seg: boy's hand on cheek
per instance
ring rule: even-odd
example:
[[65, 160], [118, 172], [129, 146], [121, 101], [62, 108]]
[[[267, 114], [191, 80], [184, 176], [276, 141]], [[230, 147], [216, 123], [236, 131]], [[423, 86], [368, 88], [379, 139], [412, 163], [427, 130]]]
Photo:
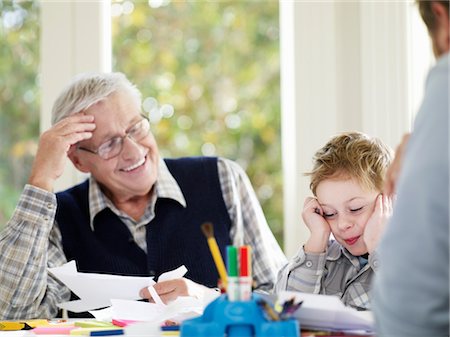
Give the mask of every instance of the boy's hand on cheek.
[[331, 231], [331, 229], [328, 223], [323, 216], [323, 211], [321, 207], [316, 198], [308, 197], [305, 201], [302, 216], [304, 222], [310, 231], [311, 233], [310, 237], [304, 246], [305, 252], [312, 253], [320, 253], [325, 252], [327, 246]]
[[379, 194], [375, 202], [374, 210], [365, 227], [364, 234], [364, 240], [368, 250], [368, 253], [371, 254], [376, 248], [382, 235], [384, 232], [384, 228], [388, 219], [389, 219], [392, 214], [392, 198], [382, 194]]

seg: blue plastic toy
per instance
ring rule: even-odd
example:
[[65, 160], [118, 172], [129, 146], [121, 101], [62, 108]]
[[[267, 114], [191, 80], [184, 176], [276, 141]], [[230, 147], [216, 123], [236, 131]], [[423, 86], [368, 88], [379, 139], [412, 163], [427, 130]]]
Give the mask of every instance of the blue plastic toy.
[[229, 302], [226, 295], [222, 295], [211, 303], [206, 307], [202, 316], [192, 319], [184, 321], [181, 326], [180, 333], [180, 337], [248, 337], [252, 336], [259, 337], [299, 337], [300, 333], [300, 327], [298, 321], [294, 319], [282, 320], [271, 320], [266, 317], [258, 303], [261, 297], [256, 294], [252, 294], [252, 299], [248, 301], [241, 301]]

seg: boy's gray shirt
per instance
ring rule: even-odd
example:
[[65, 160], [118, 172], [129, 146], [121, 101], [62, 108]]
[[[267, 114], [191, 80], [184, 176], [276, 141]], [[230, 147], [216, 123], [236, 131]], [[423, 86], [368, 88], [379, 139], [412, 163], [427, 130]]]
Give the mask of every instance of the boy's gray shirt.
[[378, 266], [378, 260], [376, 252], [370, 255], [367, 264], [361, 267], [359, 258], [351, 254], [336, 241], [330, 239], [326, 252], [318, 254], [306, 253], [302, 246], [298, 252], [279, 272], [274, 289], [275, 293], [285, 290], [338, 296], [345, 305], [353, 307], [359, 310], [365, 310], [370, 309], [370, 292], [372, 277]]

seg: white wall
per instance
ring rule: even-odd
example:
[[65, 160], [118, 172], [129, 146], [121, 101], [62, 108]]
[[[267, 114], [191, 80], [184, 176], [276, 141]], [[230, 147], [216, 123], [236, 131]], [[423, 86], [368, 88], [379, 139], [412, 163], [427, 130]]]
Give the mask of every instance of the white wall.
[[[109, 71], [111, 67], [111, 31], [110, 6], [108, 1], [67, 1], [57, 2], [41, 1], [41, 76], [40, 80], [42, 97], [40, 126], [41, 130], [49, 129], [51, 122], [51, 110], [54, 100], [65, 85], [78, 73], [92, 71]], [[63, 176], [56, 182], [55, 191], [69, 187], [81, 179], [81, 175], [72, 165], [68, 159]]]

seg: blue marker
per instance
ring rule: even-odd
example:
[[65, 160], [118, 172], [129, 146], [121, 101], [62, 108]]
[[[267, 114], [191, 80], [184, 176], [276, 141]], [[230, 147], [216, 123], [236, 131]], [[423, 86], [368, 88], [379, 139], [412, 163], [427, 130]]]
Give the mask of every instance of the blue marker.
[[161, 330], [164, 331], [178, 331], [180, 330], [180, 326], [178, 325], [174, 325], [170, 326], [161, 326]]
[[117, 329], [113, 330], [104, 330], [92, 331], [90, 332], [90, 336], [105, 336], [120, 335], [124, 335], [124, 330], [122, 329]]

